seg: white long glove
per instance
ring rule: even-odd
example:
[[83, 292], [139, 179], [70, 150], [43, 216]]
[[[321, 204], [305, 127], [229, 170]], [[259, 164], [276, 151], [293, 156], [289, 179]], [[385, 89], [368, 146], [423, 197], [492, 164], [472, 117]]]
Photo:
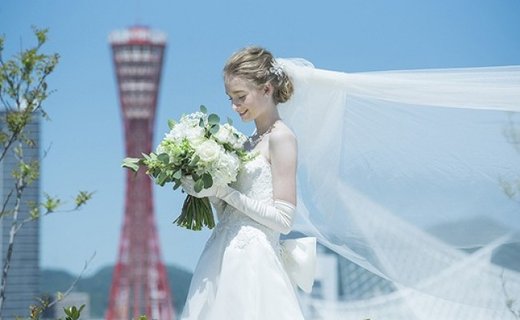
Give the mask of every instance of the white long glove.
[[224, 211], [227, 205], [228, 204], [224, 201], [214, 196], [208, 197], [208, 198], [211, 204], [214, 208], [215, 209], [218, 220], [221, 220], [222, 214]]
[[256, 221], [276, 231], [287, 235], [291, 230], [295, 207], [291, 204], [285, 201], [279, 200], [274, 200], [274, 205], [270, 205], [251, 198], [228, 186], [222, 187], [212, 187], [208, 189], [204, 189], [198, 193], [193, 190], [193, 180], [187, 179], [183, 179], [182, 187], [190, 195], [198, 197], [215, 197], [223, 200], [227, 203]]

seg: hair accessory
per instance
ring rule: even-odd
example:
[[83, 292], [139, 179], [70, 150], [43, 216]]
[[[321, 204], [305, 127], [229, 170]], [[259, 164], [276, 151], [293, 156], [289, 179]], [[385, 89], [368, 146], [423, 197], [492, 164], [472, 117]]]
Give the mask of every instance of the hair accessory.
[[278, 80], [281, 80], [283, 76], [283, 70], [279, 64], [275, 62], [273, 62], [273, 66], [269, 68], [269, 72], [277, 77]]

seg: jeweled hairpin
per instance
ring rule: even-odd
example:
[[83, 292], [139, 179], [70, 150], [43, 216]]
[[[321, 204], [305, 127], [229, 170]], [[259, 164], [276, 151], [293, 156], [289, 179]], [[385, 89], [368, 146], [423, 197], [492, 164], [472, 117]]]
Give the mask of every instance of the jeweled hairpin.
[[270, 73], [275, 75], [278, 79], [279, 80], [281, 80], [283, 76], [283, 70], [279, 65], [275, 63], [272, 67], [269, 68], [269, 71]]

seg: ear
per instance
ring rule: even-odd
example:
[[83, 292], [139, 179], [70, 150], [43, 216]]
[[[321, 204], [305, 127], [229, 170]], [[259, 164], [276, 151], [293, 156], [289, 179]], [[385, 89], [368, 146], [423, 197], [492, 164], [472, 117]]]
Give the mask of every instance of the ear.
[[273, 93], [274, 89], [271, 83], [270, 82], [268, 83], [264, 86], [264, 90], [263, 91], [264, 95], [271, 95]]

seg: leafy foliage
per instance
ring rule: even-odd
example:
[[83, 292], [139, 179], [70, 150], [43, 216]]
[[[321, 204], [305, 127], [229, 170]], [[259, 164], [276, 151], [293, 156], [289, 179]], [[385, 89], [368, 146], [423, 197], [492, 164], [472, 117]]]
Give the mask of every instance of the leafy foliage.
[[[0, 318], [1, 320], [5, 297], [6, 280], [9, 271], [17, 232], [26, 224], [39, 218], [43, 215], [58, 211], [64, 203], [61, 199], [45, 194], [45, 199], [42, 203], [27, 202], [29, 210], [27, 217], [20, 217], [20, 209], [22, 205], [22, 196], [28, 187], [32, 185], [38, 180], [40, 172], [40, 159], [29, 158], [24, 154], [25, 150], [39, 147], [31, 137], [29, 127], [39, 116], [48, 120], [48, 115], [42, 105], [52, 92], [48, 88], [47, 78], [55, 69], [59, 61], [58, 53], [48, 54], [40, 52], [47, 39], [48, 29], [32, 28], [37, 42], [33, 47], [23, 50], [6, 60], [4, 56], [5, 37], [0, 36], [0, 105], [3, 109], [0, 130], [0, 162], [6, 161], [6, 156], [13, 157], [16, 163], [11, 174], [15, 184], [9, 190], [9, 186], [4, 187], [7, 191], [4, 197], [0, 214], [0, 220], [9, 215], [11, 228], [9, 234], [9, 240], [5, 245], [7, 249], [6, 254], [2, 259], [3, 263], [0, 287]], [[29, 307], [29, 319], [39, 319], [43, 311], [54, 303], [43, 299], [38, 305]], [[90, 192], [82, 191], [75, 197], [75, 207], [66, 211], [76, 210], [85, 205], [92, 196]], [[83, 306], [79, 308], [74, 306], [66, 309], [66, 320], [75, 320], [79, 319]]]

